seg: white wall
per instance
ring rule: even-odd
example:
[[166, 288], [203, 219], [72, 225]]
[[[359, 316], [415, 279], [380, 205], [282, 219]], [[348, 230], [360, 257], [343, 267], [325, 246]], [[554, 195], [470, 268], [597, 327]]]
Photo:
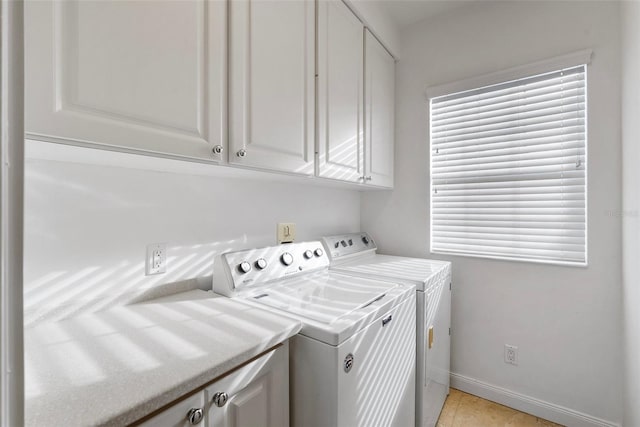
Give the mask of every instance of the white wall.
[[[588, 196], [589, 268], [578, 268], [456, 257], [432, 256], [453, 261], [454, 287], [452, 311], [452, 369], [457, 385], [556, 420], [574, 425], [598, 423], [597, 418], [618, 424], [622, 417], [621, 344], [621, 190], [619, 4], [615, 2], [480, 2], [410, 26], [401, 33], [402, 49], [396, 75], [396, 161], [395, 190], [391, 193], [367, 193], [362, 196], [361, 219], [363, 229], [372, 232], [383, 253], [414, 256], [428, 256], [429, 192], [428, 111], [424, 93], [427, 87], [489, 73], [588, 48], [594, 49], [593, 63], [588, 70], [589, 133]], [[506, 342], [519, 347], [519, 366], [511, 366], [503, 362], [503, 346]], [[531, 398], [551, 403], [547, 407]]]
[[[157, 294], [167, 287], [176, 290], [195, 285], [193, 281], [167, 286], [162, 285], [198, 278], [201, 286], [210, 286], [214, 255], [223, 251], [276, 244], [276, 222], [297, 222], [298, 241], [310, 240], [325, 235], [359, 230], [360, 195], [355, 191], [320, 187], [307, 184], [198, 175], [33, 159], [26, 162], [25, 229], [25, 321], [28, 326], [45, 319], [55, 319], [101, 309]], [[168, 245], [168, 270], [164, 275], [144, 276], [145, 245], [165, 241]]]
[[640, 100], [640, 45], [638, 41], [640, 37], [640, 3], [625, 2], [621, 9], [623, 19], [622, 48], [622, 139], [623, 161], [623, 289], [625, 346], [624, 426], [640, 426], [640, 245]]

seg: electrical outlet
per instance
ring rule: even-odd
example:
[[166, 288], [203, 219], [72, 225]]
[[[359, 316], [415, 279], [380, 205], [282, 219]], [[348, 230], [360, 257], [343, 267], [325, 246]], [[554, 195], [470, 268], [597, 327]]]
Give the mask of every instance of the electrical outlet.
[[290, 243], [294, 241], [296, 236], [296, 223], [277, 223], [277, 244], [284, 243]]
[[518, 365], [518, 347], [513, 345], [505, 344], [504, 349], [504, 359], [505, 363], [511, 364], [514, 365]]
[[161, 274], [166, 272], [166, 244], [162, 243], [156, 244], [151, 244], [147, 246], [146, 258], [145, 273], [146, 275], [150, 275]]

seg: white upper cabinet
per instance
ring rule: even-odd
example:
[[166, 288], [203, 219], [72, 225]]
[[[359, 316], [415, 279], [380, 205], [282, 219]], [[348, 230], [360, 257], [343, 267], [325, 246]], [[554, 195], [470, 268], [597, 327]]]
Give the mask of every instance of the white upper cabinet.
[[26, 83], [26, 137], [38, 139], [62, 138], [73, 143], [114, 147], [122, 150], [210, 160], [221, 160], [220, 154], [213, 153], [213, 147], [226, 148], [226, 41], [227, 4], [223, 1], [30, 1], [25, 3]]
[[318, 6], [318, 176], [356, 182], [362, 182], [364, 178], [363, 161], [363, 121], [364, 117], [363, 94], [363, 42], [364, 26], [341, 0], [319, 0]]
[[233, 164], [310, 175], [314, 173], [315, 53], [315, 2], [307, 0], [294, 1], [276, 0], [234, 0], [229, 3], [229, 84], [229, 141], [230, 145], [229, 162]]
[[367, 29], [365, 37], [365, 104], [364, 157], [365, 179], [368, 184], [385, 187], [393, 187], [394, 169], [394, 122], [395, 88], [395, 60]]

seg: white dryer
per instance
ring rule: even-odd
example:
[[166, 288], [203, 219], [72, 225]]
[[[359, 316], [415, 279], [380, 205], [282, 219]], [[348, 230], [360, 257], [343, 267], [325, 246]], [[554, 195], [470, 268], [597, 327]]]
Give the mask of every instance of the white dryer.
[[214, 269], [214, 292], [300, 320], [303, 326], [301, 332], [290, 340], [291, 425], [300, 427], [325, 426], [353, 427], [386, 426], [408, 427], [415, 424], [415, 287], [394, 282], [358, 277], [330, 271], [328, 258], [319, 241], [226, 253], [217, 259]]
[[450, 365], [450, 339], [451, 263], [444, 261], [383, 255], [376, 253], [378, 247], [367, 233], [356, 233], [352, 234], [323, 237], [323, 243], [330, 257], [332, 271], [361, 277], [395, 281], [416, 286], [417, 321], [416, 336], [416, 426], [423, 427], [435, 426], [449, 391]]

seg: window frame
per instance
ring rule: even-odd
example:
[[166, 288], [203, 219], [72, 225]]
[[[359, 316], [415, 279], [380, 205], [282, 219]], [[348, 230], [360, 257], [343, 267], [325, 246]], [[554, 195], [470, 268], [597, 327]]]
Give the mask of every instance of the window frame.
[[[429, 126], [428, 146], [429, 154], [429, 253], [434, 254], [527, 263], [587, 268], [589, 264], [588, 249], [588, 206], [588, 103], [588, 70], [593, 53], [592, 49], [586, 49], [580, 51], [492, 73], [435, 86], [429, 87], [425, 92], [427, 103]], [[584, 262], [578, 261], [568, 261], [557, 259], [542, 259], [459, 252], [433, 249], [433, 198], [431, 192], [433, 188], [433, 175], [432, 136], [432, 122], [431, 99], [443, 96], [472, 90], [560, 70], [566, 68], [576, 67], [585, 65], [585, 155], [585, 190], [584, 194], [585, 204], [585, 231]]]

